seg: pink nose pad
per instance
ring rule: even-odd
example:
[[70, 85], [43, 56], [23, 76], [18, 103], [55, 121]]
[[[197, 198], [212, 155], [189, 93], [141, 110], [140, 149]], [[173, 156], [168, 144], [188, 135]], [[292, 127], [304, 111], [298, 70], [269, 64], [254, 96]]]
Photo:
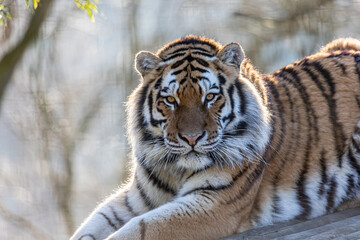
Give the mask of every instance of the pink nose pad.
[[202, 134], [191, 135], [189, 134], [190, 135], [184, 134], [180, 134], [181, 137], [186, 139], [189, 144], [189, 145], [193, 146], [195, 145], [198, 138], [202, 136]]

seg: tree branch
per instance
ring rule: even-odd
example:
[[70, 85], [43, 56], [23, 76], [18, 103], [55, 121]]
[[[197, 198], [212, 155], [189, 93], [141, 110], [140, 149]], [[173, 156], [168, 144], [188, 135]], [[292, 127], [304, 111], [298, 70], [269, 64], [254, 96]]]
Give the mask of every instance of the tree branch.
[[31, 43], [37, 39], [42, 23], [44, 22], [54, 0], [42, 0], [39, 7], [31, 18], [30, 22], [27, 29], [25, 33], [16, 46], [15, 46], [7, 53], [3, 57], [0, 62], [0, 109], [3, 96], [8, 85], [10, 81], [15, 68], [17, 64], [21, 59], [26, 50]]

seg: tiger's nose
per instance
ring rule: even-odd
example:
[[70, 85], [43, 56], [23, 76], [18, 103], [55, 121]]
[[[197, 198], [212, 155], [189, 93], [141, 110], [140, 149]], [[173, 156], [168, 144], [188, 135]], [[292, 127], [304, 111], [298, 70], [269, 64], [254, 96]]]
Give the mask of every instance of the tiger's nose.
[[187, 142], [190, 146], [195, 146], [198, 141], [199, 140], [203, 137], [205, 132], [201, 133], [193, 134], [183, 134], [179, 133], [179, 137], [183, 140]]

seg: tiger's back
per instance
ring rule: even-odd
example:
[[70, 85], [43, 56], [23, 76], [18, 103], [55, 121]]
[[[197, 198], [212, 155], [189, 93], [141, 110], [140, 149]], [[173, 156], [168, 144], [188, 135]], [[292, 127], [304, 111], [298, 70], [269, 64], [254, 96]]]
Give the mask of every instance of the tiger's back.
[[346, 44], [341, 51], [343, 41], [338, 40], [324, 47], [321, 52], [306, 58], [265, 77], [268, 93], [271, 103], [274, 127], [268, 149], [264, 157], [268, 162], [255, 204], [254, 216], [257, 223], [264, 224], [296, 218], [309, 218], [319, 216], [335, 210], [344, 200], [354, 198], [359, 185], [360, 162], [359, 141], [360, 140], [358, 123], [360, 119], [360, 54], [358, 40], [354, 41], [357, 45]]

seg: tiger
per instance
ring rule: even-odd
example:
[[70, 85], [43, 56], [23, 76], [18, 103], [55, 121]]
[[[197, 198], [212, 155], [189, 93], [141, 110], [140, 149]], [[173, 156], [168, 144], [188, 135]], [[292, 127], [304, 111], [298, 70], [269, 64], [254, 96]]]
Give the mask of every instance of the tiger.
[[261, 74], [246, 56], [240, 44], [233, 42], [224, 46], [214, 40], [198, 36], [190, 35], [171, 42], [160, 49], [156, 54], [146, 51], [139, 52], [135, 59], [135, 67], [140, 76], [140, 84], [131, 94], [127, 103], [127, 134], [130, 145], [134, 169], [127, 184], [121, 187], [97, 207], [72, 236], [71, 240], [127, 239], [218, 239], [257, 227], [294, 219], [307, 219], [333, 212], [348, 201], [360, 199], [360, 41], [353, 39], [338, 39], [328, 44], [315, 53], [269, 74]]

